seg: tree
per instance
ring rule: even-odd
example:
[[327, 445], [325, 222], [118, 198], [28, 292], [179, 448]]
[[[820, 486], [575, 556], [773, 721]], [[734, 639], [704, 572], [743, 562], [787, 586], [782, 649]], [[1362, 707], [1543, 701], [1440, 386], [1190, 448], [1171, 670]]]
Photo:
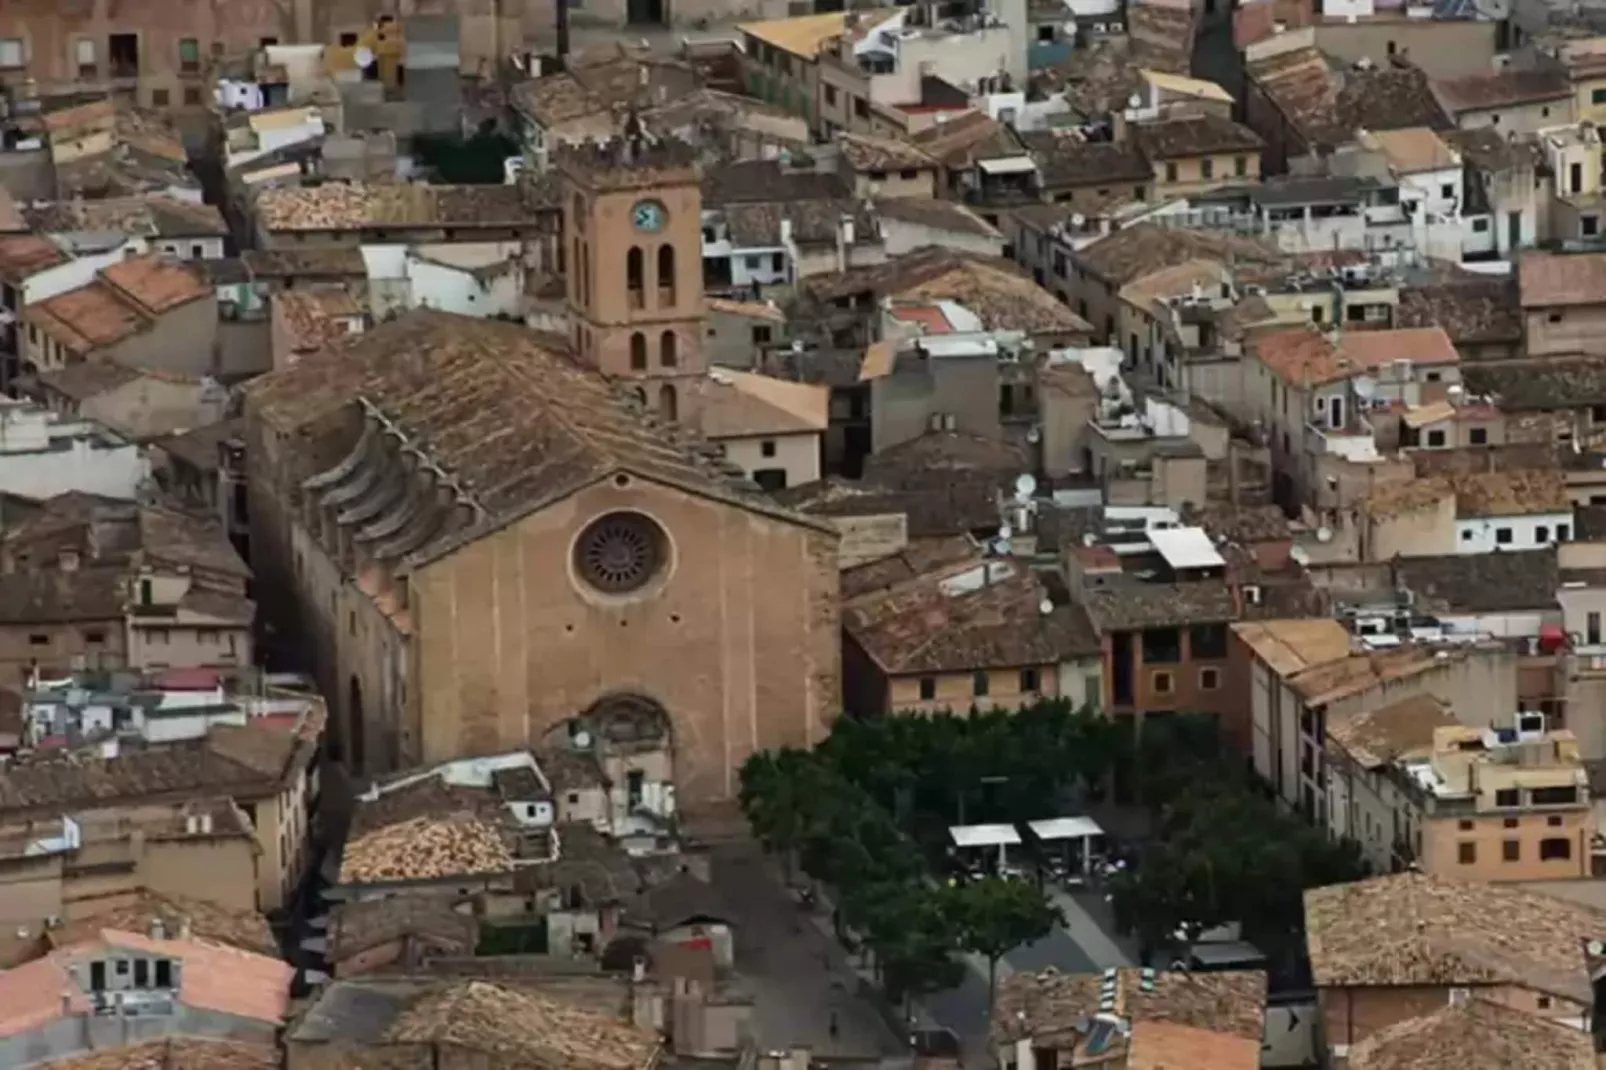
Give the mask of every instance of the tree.
[[1031, 882], [1004, 878], [990, 878], [947, 887], [942, 894], [943, 908], [957, 931], [960, 947], [985, 958], [988, 963], [988, 1007], [990, 1021], [995, 1002], [997, 963], [1009, 950], [1047, 935], [1062, 920], [1059, 913], [1047, 900], [1042, 890]]
[[904, 1019], [909, 1019], [915, 997], [955, 986], [963, 979], [964, 966], [957, 959], [958, 935], [935, 890], [923, 885], [865, 887], [847, 909], [856, 926], [862, 926], [874, 955], [874, 968], [889, 997], [902, 1002]]

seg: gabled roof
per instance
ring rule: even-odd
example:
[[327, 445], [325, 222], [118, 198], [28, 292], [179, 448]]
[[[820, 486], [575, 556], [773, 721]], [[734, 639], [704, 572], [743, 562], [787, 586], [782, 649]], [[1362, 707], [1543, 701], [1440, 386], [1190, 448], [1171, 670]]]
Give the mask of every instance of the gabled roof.
[[1606, 935], [1606, 914], [1566, 901], [1508, 885], [1466, 882], [1413, 871], [1309, 890], [1304, 895], [1307, 943], [1315, 983], [1322, 988], [1361, 987], [1515, 985], [1589, 1004], [1593, 998], [1584, 945]]
[[624, 392], [555, 349], [556, 343], [521, 326], [421, 310], [414, 311], [259, 378], [245, 387], [247, 413], [291, 432], [360, 402], [381, 412], [427, 448], [432, 460], [448, 471], [474, 507], [474, 517], [432, 539], [405, 561], [415, 568], [620, 470], [781, 520], [821, 529], [825, 526], [779, 509], [757, 494], [742, 492], [674, 430], [648, 425]]
[[1347, 1067], [1353, 1070], [1500, 1070], [1520, 1066], [1541, 1066], [1554, 1070], [1593, 1070], [1598, 1065], [1589, 1033], [1570, 1024], [1506, 1006], [1491, 999], [1476, 997], [1450, 1004], [1421, 1017], [1409, 1018], [1377, 1030], [1349, 1048]]

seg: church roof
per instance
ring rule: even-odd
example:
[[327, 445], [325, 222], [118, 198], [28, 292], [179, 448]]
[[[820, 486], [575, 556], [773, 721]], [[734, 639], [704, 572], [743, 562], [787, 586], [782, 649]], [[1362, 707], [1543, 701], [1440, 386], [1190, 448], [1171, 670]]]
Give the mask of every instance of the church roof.
[[653, 422], [601, 376], [570, 360], [561, 341], [520, 326], [418, 309], [253, 381], [246, 389], [248, 412], [287, 433], [306, 428], [359, 401], [375, 410], [430, 456], [474, 505], [478, 520], [441, 534], [409, 557], [406, 565], [422, 565], [619, 470], [796, 523], [829, 531], [822, 523], [780, 508], [759, 494], [744, 492], [677, 430]]

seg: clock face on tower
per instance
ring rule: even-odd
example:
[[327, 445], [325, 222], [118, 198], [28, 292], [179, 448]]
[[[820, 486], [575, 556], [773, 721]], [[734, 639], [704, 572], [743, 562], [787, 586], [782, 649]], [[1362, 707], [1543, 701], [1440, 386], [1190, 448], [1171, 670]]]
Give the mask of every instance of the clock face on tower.
[[662, 230], [667, 220], [667, 211], [660, 202], [653, 200], [643, 200], [634, 206], [632, 212], [632, 221], [635, 228], [641, 232], [654, 233]]

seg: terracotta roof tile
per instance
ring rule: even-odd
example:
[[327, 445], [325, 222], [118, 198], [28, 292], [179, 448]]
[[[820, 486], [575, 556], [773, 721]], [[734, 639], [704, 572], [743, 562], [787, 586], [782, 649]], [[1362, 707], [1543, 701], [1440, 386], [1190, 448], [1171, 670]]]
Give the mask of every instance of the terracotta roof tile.
[[896, 586], [863, 594], [843, 605], [843, 631], [889, 675], [1016, 668], [1049, 665], [1098, 650], [1097, 640], [1081, 607], [1057, 606], [1046, 616], [1039, 607], [1048, 595], [1029, 571], [1011, 565], [1009, 574], [964, 591], [952, 588], [959, 574], [1000, 567], [998, 562], [967, 562], [914, 578]]
[[327, 183], [317, 187], [279, 186], [261, 190], [254, 207], [259, 224], [269, 232], [403, 229], [428, 227], [527, 226], [531, 221], [520, 187], [512, 185], [470, 186], [441, 186], [422, 184], [375, 185]]
[[1365, 769], [1377, 769], [1432, 750], [1434, 728], [1458, 723], [1447, 707], [1435, 697], [1421, 693], [1386, 705], [1328, 719], [1327, 730], [1328, 739], [1337, 744]]
[[1265, 144], [1255, 132], [1225, 117], [1217, 115], [1201, 115], [1135, 124], [1132, 128], [1132, 137], [1151, 159], [1169, 159], [1230, 152], [1257, 152]]
[[[1144, 991], [1141, 971], [1123, 967], [1117, 971], [1114, 1013], [1132, 1023], [1135, 1038], [1139, 1025], [1171, 1025], [1253, 1042], [1257, 1061], [1264, 1022], [1266, 975], [1258, 971], [1233, 971], [1210, 973], [1155, 971], [1150, 982], [1151, 991]], [[1038, 973], [1017, 973], [1001, 980], [992, 1021], [993, 1043], [1007, 1043], [1020, 1038], [1061, 1038], [1077, 1030], [1078, 1023], [1100, 1012], [1102, 974], [1063, 974], [1051, 969]]]
[[1597, 1064], [1589, 1033], [1571, 1025], [1508, 1007], [1489, 999], [1473, 998], [1458, 1004], [1453, 1003], [1423, 1017], [1407, 1019], [1374, 1032], [1349, 1049], [1348, 1070], [1503, 1070], [1516, 1066], [1541, 1066], [1555, 1070], [1594, 1070]]
[[255, 911], [231, 910], [210, 901], [140, 890], [132, 901], [101, 911], [61, 928], [46, 930], [51, 947], [62, 948], [98, 938], [101, 930], [111, 929], [148, 934], [154, 921], [161, 921], [170, 936], [177, 936], [187, 924], [194, 938], [276, 958], [280, 951], [266, 917]]
[[858, 172], [886, 172], [910, 169], [935, 169], [938, 165], [937, 160], [924, 150], [909, 141], [891, 138], [852, 133], [844, 131], [837, 134], [836, 142], [844, 159], [852, 169]]
[[646, 423], [620, 390], [555, 349], [545, 337], [518, 326], [423, 310], [411, 312], [253, 381], [245, 389], [247, 414], [284, 427], [301, 427], [361, 401], [377, 408], [419, 442], [428, 443], [431, 460], [449, 472], [476, 515], [457, 521], [403, 561], [405, 566], [428, 560], [620, 469], [788, 521], [820, 526], [777, 508], [770, 501], [734, 488], [718, 470], [672, 433]]
[[23, 235], [0, 235], [0, 279], [15, 283], [41, 271], [67, 262], [70, 258], [60, 247], [46, 238], [31, 234]]
[[44, 1065], [50, 1070], [279, 1070], [281, 1062], [280, 1052], [272, 1044], [210, 1038], [180, 1036], [155, 1039], [51, 1061]]
[[131, 301], [148, 315], [159, 315], [179, 306], [203, 298], [212, 292], [203, 275], [189, 264], [162, 256], [141, 256], [128, 258], [102, 269], [98, 275], [123, 297]]
[[1517, 265], [1521, 304], [1524, 309], [1591, 304], [1606, 301], [1606, 253], [1555, 253], [1532, 251], [1522, 254]]
[[1445, 986], [1513, 984], [1587, 1003], [1593, 998], [1585, 960], [1585, 943], [1606, 934], [1606, 916], [1586, 907], [1508, 885], [1464, 882], [1422, 873], [1403, 873], [1306, 891], [1304, 898], [1308, 949], [1316, 985], [1325, 988], [1393, 986]]
[[1571, 97], [1573, 90], [1566, 72], [1558, 69], [1525, 69], [1511, 68], [1434, 82], [1434, 89], [1445, 110], [1453, 115], [1471, 111], [1492, 109]]
[[471, 912], [459, 912], [449, 900], [434, 896], [398, 896], [391, 899], [350, 901], [338, 904], [333, 911], [329, 933], [329, 959], [338, 963], [364, 951], [407, 936], [422, 936], [430, 940], [434, 953], [452, 955], [473, 955], [478, 937], [478, 922]]
[[64, 1016], [64, 1007], [79, 1015], [90, 1010], [84, 991], [72, 980], [68, 969], [82, 959], [113, 949], [158, 955], [180, 961], [178, 1000], [190, 1008], [253, 1020], [276, 1027], [285, 1020], [294, 968], [275, 958], [195, 939], [154, 939], [141, 934], [106, 928], [84, 942], [58, 948], [39, 960], [0, 974], [0, 1036], [10, 1037], [35, 1030]]
[[385, 1031], [381, 1043], [440, 1045], [497, 1055], [534, 1066], [560, 1066], [574, 1070], [644, 1070], [655, 1061], [661, 1045], [656, 1034], [608, 1016], [584, 1010], [535, 992], [478, 981], [464, 981], [442, 987], [411, 1004]]
[[824, 432], [828, 423], [829, 389], [823, 386], [805, 384], [729, 369], [717, 369], [700, 386], [702, 430], [709, 439]]
[[967, 207], [954, 201], [924, 197], [878, 197], [873, 200], [874, 212], [878, 219], [912, 223], [936, 230], [997, 239], [1002, 245], [1002, 234], [998, 229]]
[[1281, 264], [1286, 256], [1279, 250], [1257, 240], [1146, 223], [1139, 223], [1118, 230], [1078, 251], [1073, 257], [1080, 266], [1119, 287], [1143, 275], [1192, 260], [1209, 259], [1224, 261], [1230, 259], [1238, 264]]
[[922, 150], [949, 168], [966, 168], [982, 160], [1028, 155], [1026, 149], [1014, 131], [981, 112], [969, 111], [951, 119], [933, 125], [914, 135], [914, 142]]
[[1523, 341], [1522, 320], [1515, 281], [1508, 278], [1401, 288], [1395, 318], [1398, 327], [1442, 327], [1454, 345], [1519, 344]]

